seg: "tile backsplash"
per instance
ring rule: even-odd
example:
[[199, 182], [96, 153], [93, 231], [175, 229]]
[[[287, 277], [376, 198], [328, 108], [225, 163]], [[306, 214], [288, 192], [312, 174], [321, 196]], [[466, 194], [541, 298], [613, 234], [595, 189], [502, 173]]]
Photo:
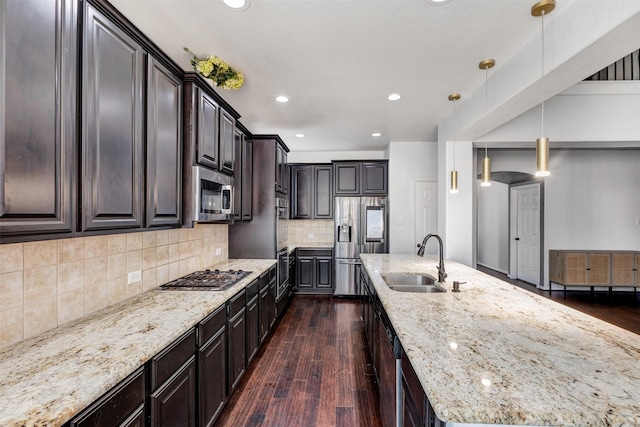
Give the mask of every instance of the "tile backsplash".
[[334, 220], [290, 220], [288, 223], [288, 237], [290, 242], [301, 243], [334, 243]]
[[[84, 316], [182, 276], [224, 260], [228, 259], [228, 225], [197, 224], [194, 229], [177, 229], [10, 244], [0, 245], [0, 348], [23, 340], [65, 323]], [[133, 282], [129, 283], [129, 273], [134, 273]], [[140, 280], [135, 280], [135, 272], [140, 272]]]

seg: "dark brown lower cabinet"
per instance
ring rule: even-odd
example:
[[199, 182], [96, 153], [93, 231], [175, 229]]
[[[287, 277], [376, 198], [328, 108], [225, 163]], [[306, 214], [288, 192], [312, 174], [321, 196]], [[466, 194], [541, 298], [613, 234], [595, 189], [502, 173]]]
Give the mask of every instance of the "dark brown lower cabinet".
[[274, 266], [251, 283], [181, 336], [115, 387], [68, 422], [66, 427], [212, 427], [258, 351], [276, 320], [276, 274]]
[[246, 292], [247, 303], [246, 306], [246, 339], [247, 365], [249, 365], [257, 353], [260, 345], [260, 328], [259, 305], [259, 284], [257, 279], [247, 287]]
[[150, 418], [152, 427], [190, 427], [196, 425], [195, 406], [195, 386], [196, 382], [195, 355], [193, 355], [172, 377], [157, 390], [150, 395]]
[[269, 327], [268, 308], [269, 307], [268, 300], [268, 286], [260, 291], [259, 298], [259, 318], [260, 338], [261, 344], [265, 340], [268, 335], [269, 331]]
[[226, 305], [223, 305], [216, 310], [199, 323], [199, 337], [201, 341], [198, 352], [198, 380], [199, 426], [204, 427], [211, 427], [221, 412], [228, 399], [227, 386], [227, 359], [226, 326], [227, 314]]
[[333, 249], [321, 248], [307, 248], [303, 249], [299, 248], [296, 254], [296, 273], [295, 292], [300, 293], [312, 293], [316, 294], [325, 293], [333, 293]]
[[268, 300], [268, 320], [269, 330], [272, 328], [276, 320], [276, 303], [277, 283], [275, 275], [270, 279], [269, 285]]
[[195, 339], [196, 335], [195, 328], [192, 328], [164, 350], [152, 358], [149, 363], [150, 367], [150, 427], [166, 427], [171, 426], [190, 427], [196, 425], [196, 382]]
[[[366, 269], [362, 269], [360, 273], [360, 281], [365, 294], [363, 312], [363, 324], [367, 346], [371, 355], [379, 389], [381, 418], [384, 427], [398, 426], [409, 427], [444, 427], [446, 423], [438, 419], [427, 397], [408, 357], [404, 351], [382, 306], [375, 292], [368, 279]], [[398, 385], [401, 389], [400, 400], [396, 401]], [[400, 382], [397, 376], [398, 372], [401, 373]], [[400, 361], [400, 372], [396, 369]]]
[[393, 343], [389, 341], [383, 320], [378, 316], [376, 319], [376, 334], [377, 336], [375, 350], [376, 351], [375, 364], [380, 390], [380, 409], [382, 421], [384, 427], [391, 427], [395, 425], [396, 397], [395, 393], [396, 387], [396, 370]]
[[144, 367], [140, 367], [125, 379], [99, 399], [72, 419], [68, 424], [69, 427], [100, 427], [123, 426], [144, 426], [145, 380], [145, 372]]
[[229, 346], [228, 350], [229, 372], [229, 395], [237, 387], [246, 370], [246, 292], [243, 290], [230, 299], [229, 304], [229, 315], [228, 326]]
[[412, 366], [403, 350], [401, 359], [402, 369], [402, 406], [404, 426], [417, 427], [425, 427], [425, 408], [426, 396], [423, 390]]

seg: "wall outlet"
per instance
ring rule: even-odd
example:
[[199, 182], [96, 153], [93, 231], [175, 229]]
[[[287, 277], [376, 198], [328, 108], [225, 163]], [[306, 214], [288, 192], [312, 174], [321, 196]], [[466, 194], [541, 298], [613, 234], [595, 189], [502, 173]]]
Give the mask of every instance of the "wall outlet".
[[315, 234], [311, 233], [309, 233], [308, 236], [309, 239], [313, 239], [315, 238]]
[[142, 270], [138, 270], [133, 272], [128, 273], [128, 284], [137, 283], [135, 282], [140, 282], [142, 278], [141, 271]]
[[222, 253], [222, 249], [220, 248], [216, 248], [216, 255], [221, 255]]

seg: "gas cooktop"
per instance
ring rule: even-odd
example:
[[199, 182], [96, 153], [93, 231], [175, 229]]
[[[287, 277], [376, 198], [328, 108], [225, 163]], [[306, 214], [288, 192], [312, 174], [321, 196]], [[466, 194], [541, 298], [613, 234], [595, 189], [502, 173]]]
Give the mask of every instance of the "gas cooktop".
[[220, 291], [225, 290], [242, 279], [246, 276], [251, 273], [250, 271], [236, 270], [221, 271], [217, 269], [213, 270], [207, 270], [195, 272], [177, 279], [160, 286], [160, 290], [191, 290]]

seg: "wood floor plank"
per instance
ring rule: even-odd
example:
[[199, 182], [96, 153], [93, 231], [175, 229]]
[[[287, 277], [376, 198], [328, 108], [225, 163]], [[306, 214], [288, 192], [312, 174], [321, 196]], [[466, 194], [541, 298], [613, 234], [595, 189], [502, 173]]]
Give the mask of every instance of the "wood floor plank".
[[238, 388], [231, 398], [215, 426], [261, 426], [266, 427], [299, 426], [303, 427], [362, 426], [380, 427], [379, 400], [370, 358], [367, 352], [361, 320], [361, 301], [354, 299], [343, 299], [330, 296], [295, 296], [287, 313], [279, 322], [275, 331], [259, 351]]

